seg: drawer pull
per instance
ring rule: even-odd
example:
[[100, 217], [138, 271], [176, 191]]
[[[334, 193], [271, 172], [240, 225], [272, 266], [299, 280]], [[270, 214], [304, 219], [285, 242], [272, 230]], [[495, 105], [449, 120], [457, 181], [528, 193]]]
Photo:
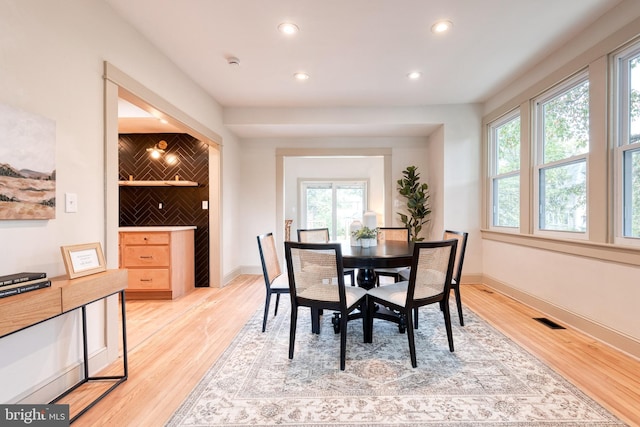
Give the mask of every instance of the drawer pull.
[[151, 282], [154, 280], [152, 279], [140, 279], [141, 282]]
[[140, 255], [142, 256], [138, 256], [142, 259], [151, 259], [154, 257], [150, 255], [148, 256], [146, 256]]

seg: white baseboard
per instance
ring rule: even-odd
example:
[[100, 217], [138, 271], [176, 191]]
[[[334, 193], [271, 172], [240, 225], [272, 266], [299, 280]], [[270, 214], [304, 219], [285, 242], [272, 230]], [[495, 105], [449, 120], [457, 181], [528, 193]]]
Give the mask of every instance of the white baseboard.
[[461, 278], [461, 284], [483, 284], [483, 275], [481, 274], [463, 274]]
[[228, 285], [237, 277], [242, 274], [242, 269], [243, 268], [239, 267], [224, 275], [222, 282], [222, 286], [220, 287], [224, 287]]
[[261, 266], [243, 266], [241, 267], [240, 268], [241, 274], [258, 275], [263, 275], [263, 271]]
[[236, 278], [241, 275], [258, 275], [262, 276], [263, 272], [261, 266], [240, 266], [224, 276], [223, 283], [222, 287], [226, 286], [232, 282]]
[[594, 321], [560, 307], [521, 290], [514, 288], [507, 284], [489, 276], [485, 275], [482, 279], [482, 283], [498, 291], [547, 315], [560, 323], [582, 332], [600, 341], [637, 359], [640, 359], [640, 343], [634, 338]]
[[[63, 372], [55, 374], [52, 378], [48, 379], [17, 396], [14, 403], [25, 404], [41, 404], [44, 402], [49, 402], [79, 382], [84, 376], [84, 368], [82, 363], [77, 363]], [[108, 365], [108, 353], [107, 348], [103, 348], [89, 358], [90, 375], [102, 369]]]

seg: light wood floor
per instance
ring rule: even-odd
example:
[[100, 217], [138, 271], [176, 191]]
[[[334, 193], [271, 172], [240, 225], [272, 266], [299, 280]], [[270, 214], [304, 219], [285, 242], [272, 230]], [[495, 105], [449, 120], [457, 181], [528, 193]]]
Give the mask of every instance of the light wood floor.
[[[176, 301], [127, 301], [127, 321], [129, 356], [129, 379], [75, 422], [73, 427], [90, 426], [139, 426], [152, 427], [164, 425], [183, 400], [233, 339], [248, 319], [264, 303], [264, 286], [261, 276], [242, 276], [223, 289], [200, 288]], [[532, 319], [544, 315], [482, 285], [464, 285], [462, 291], [466, 311], [471, 309], [499, 330], [517, 342], [630, 425], [640, 426], [640, 362], [571, 329], [553, 330]], [[74, 393], [65, 403], [70, 403], [72, 413], [102, 385], [91, 384]], [[100, 374], [117, 373], [121, 369], [121, 363]], [[454, 314], [451, 320], [458, 321]]]

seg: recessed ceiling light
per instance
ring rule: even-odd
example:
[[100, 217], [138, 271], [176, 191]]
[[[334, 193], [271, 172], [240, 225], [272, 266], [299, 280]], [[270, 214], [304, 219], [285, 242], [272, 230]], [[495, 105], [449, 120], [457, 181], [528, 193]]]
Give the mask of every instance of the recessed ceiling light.
[[437, 34], [445, 32], [451, 29], [453, 25], [452, 21], [446, 20], [442, 20], [437, 22], [432, 25], [431, 30], [432, 32]]
[[416, 80], [420, 78], [422, 73], [418, 71], [414, 71], [407, 74], [407, 77], [412, 80]]
[[292, 23], [285, 22], [278, 25], [278, 30], [283, 33], [289, 35], [296, 34], [299, 30], [298, 26]]
[[294, 74], [295, 79], [303, 81], [304, 80], [308, 80], [310, 76], [306, 73], [302, 72], [298, 72]]

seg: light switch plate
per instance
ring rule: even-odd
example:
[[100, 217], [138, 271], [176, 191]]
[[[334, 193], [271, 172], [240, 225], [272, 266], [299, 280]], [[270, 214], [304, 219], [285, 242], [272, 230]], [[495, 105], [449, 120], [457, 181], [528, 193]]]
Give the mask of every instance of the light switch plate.
[[78, 211], [78, 203], [77, 194], [75, 193], [65, 193], [65, 212], [68, 213], [74, 213]]

